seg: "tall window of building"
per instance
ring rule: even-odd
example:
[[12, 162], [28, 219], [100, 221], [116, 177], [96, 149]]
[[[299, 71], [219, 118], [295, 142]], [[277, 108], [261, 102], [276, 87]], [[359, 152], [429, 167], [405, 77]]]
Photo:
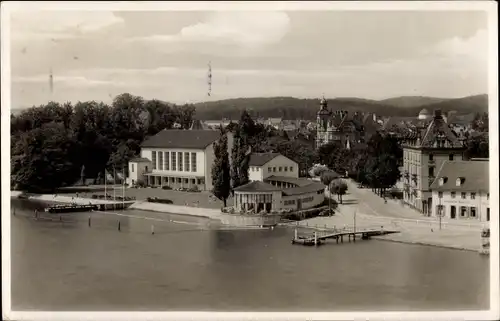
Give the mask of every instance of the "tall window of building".
[[288, 167], [286, 165], [284, 168], [285, 173], [286, 172], [288, 171]]
[[197, 170], [197, 156], [196, 152], [192, 152], [191, 155], [191, 170], [192, 172], [196, 172]]
[[279, 173], [280, 172], [282, 171], [282, 167], [280, 165], [278, 168]]
[[489, 192], [488, 194], [487, 192], [487, 200], [489, 200], [490, 196]]
[[429, 154], [429, 161], [433, 161], [433, 154]]
[[471, 193], [471, 199], [475, 199], [476, 193]]
[[449, 160], [452, 161], [454, 160], [454, 154], [450, 154], [449, 156]]
[[131, 172], [135, 172], [134, 171], [135, 164], [131, 164]]
[[171, 169], [172, 171], [176, 171], [177, 169], [176, 152], [171, 152], [171, 166], [172, 164]]
[[456, 192], [451, 192], [451, 198], [455, 198], [456, 196]]
[[460, 209], [460, 213], [461, 217], [465, 217], [467, 214], [467, 207], [463, 206], [461, 206]]
[[152, 151], [152, 162], [153, 170], [157, 169], [157, 156], [156, 151]]
[[158, 152], [158, 160], [159, 170], [163, 170], [163, 152]]
[[272, 168], [270, 167], [268, 167], [268, 172], [271, 172], [272, 170]]
[[171, 169], [169, 167], [170, 163], [170, 154], [169, 152], [165, 152], [164, 155], [164, 170], [168, 171], [169, 170]]
[[290, 172], [293, 172], [293, 166], [290, 166]]
[[273, 172], [276, 172], [276, 167], [273, 167]]
[[434, 177], [434, 167], [429, 167], [429, 177]]
[[184, 164], [185, 166], [184, 171], [189, 171], [190, 169], [190, 163], [189, 152], [185, 152], [184, 155], [184, 160], [185, 164]]
[[461, 198], [464, 199], [466, 199], [466, 193], [464, 192], [461, 193]]
[[475, 218], [476, 216], [476, 207], [470, 207], [470, 216]]
[[183, 156], [182, 152], [178, 152], [177, 154], [178, 158], [178, 171], [183, 171], [183, 159], [182, 155]]
[[443, 197], [443, 192], [438, 192], [438, 197], [441, 198]]

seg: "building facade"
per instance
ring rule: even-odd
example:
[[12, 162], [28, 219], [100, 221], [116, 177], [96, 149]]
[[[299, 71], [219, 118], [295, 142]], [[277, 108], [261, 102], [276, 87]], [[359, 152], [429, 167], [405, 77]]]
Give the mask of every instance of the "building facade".
[[427, 128], [415, 131], [415, 135], [406, 138], [403, 144], [403, 174], [404, 202], [414, 208], [426, 215], [431, 215], [433, 200], [431, 189], [430, 187], [436, 177], [437, 171], [445, 161], [462, 161], [465, 149], [462, 143], [452, 131], [443, 119], [440, 111], [436, 110], [433, 118]]
[[319, 148], [324, 145], [334, 142], [338, 142], [347, 149], [350, 149], [353, 144], [365, 141], [365, 124], [369, 122], [370, 124], [369, 129], [378, 127], [378, 123], [373, 121], [373, 115], [371, 118], [367, 115], [363, 116], [361, 113], [355, 112], [351, 115], [345, 110], [338, 110], [331, 112], [328, 108], [327, 100], [323, 97], [320, 101], [320, 109], [317, 113], [316, 130], [316, 148]]
[[249, 160], [249, 181], [263, 181], [270, 176], [275, 175], [286, 177], [299, 178], [299, 168], [298, 163], [278, 153], [251, 153]]
[[438, 172], [436, 180], [431, 184], [432, 194], [432, 201], [434, 205], [432, 209], [432, 216], [438, 217], [440, 216], [448, 219], [457, 220], [471, 219], [485, 222], [490, 220], [489, 169], [489, 162], [486, 160], [477, 160], [473, 161], [445, 161]]
[[[141, 146], [141, 157], [138, 159], [134, 159], [129, 162], [129, 174], [128, 183], [130, 187], [141, 181], [148, 186], [168, 186], [172, 188], [197, 188], [201, 190], [210, 190], [212, 187], [212, 182], [211, 169], [215, 159], [213, 147], [213, 143], [219, 139], [220, 135], [220, 131], [208, 130], [164, 130], [144, 142]], [[228, 150], [232, 145], [232, 139], [228, 139]]]
[[302, 210], [314, 207], [322, 203], [325, 197], [324, 194], [325, 186], [320, 183], [306, 179], [299, 179], [299, 164], [278, 153], [251, 153], [249, 161], [249, 183], [238, 187], [234, 189], [234, 207], [237, 212], [253, 212], [257, 213], [278, 211], [285, 210]]

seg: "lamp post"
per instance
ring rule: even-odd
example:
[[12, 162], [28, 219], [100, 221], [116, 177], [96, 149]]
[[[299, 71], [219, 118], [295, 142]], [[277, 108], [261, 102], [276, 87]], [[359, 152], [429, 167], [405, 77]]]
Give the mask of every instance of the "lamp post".
[[438, 205], [439, 211], [439, 230], [441, 230], [442, 222], [442, 207], [441, 202], [442, 198], [442, 194], [441, 194], [442, 192], [441, 191], [439, 195], [438, 193], [439, 203], [439, 207]]

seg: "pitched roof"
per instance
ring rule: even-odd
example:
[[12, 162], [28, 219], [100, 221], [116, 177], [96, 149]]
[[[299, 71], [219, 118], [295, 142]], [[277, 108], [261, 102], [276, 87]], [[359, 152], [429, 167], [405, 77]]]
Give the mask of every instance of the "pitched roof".
[[213, 130], [178, 130], [170, 129], [161, 131], [157, 134], [149, 138], [142, 143], [141, 147], [146, 148], [172, 148], [195, 149], [204, 149], [209, 145], [216, 141], [220, 136], [220, 132]]
[[281, 191], [281, 189], [277, 187], [271, 185], [260, 181], [254, 181], [244, 185], [234, 188], [234, 191], [241, 192], [266, 192], [277, 191]]
[[310, 193], [320, 191], [325, 189], [325, 185], [321, 183], [317, 182], [311, 182], [310, 184], [293, 188], [284, 189], [283, 191], [283, 195], [289, 196], [293, 195], [297, 195], [306, 193]]
[[139, 163], [144, 162], [150, 162], [150, 160], [146, 158], [140, 157], [138, 157], [136, 158], [129, 159], [131, 160], [128, 162], [135, 162]]
[[434, 147], [434, 145], [439, 139], [443, 139], [449, 143], [449, 147], [463, 147], [461, 142], [448, 125], [443, 118], [440, 111], [436, 109], [435, 113], [434, 118], [428, 126], [426, 131], [420, 143], [422, 147]]
[[277, 153], [251, 153], [250, 156], [249, 162], [249, 166], [262, 166], [264, 165], [281, 154]]
[[[478, 160], [476, 161], [445, 161], [439, 170], [435, 180], [430, 187], [432, 190], [443, 191], [455, 191], [459, 192], [464, 191], [464, 192], [469, 191], [474, 192], [478, 191], [489, 192], [489, 161], [482, 161]], [[463, 178], [464, 180], [460, 186], [456, 186], [457, 178]], [[440, 185], [440, 178], [446, 178], [442, 185]]]

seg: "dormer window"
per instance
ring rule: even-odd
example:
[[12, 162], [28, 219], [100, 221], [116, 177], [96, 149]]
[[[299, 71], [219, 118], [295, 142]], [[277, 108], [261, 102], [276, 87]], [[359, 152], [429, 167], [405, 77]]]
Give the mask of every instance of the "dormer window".
[[465, 178], [461, 177], [457, 178], [456, 182], [456, 186], [460, 186], [464, 184]]
[[447, 177], [441, 177], [439, 180], [439, 185], [442, 186], [447, 182]]

